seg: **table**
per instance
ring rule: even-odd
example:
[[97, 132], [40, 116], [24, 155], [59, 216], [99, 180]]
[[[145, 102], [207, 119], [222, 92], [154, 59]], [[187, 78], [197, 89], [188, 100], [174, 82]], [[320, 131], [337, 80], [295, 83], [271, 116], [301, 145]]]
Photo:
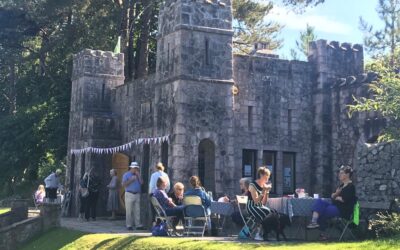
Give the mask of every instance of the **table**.
[[234, 204], [231, 202], [222, 202], [212, 201], [211, 203], [210, 210], [211, 208], [211, 213], [227, 216], [231, 216], [234, 211]]
[[[234, 212], [235, 210], [234, 205], [235, 207], [235, 203], [233, 202], [222, 202], [212, 201], [210, 206], [211, 214], [214, 215], [220, 225], [218, 228], [218, 230], [222, 231], [225, 224], [226, 218], [231, 216]], [[223, 216], [222, 223], [220, 223], [220, 218], [221, 214]]]
[[[312, 198], [291, 198], [283, 197], [279, 198], [268, 198], [267, 206], [278, 211], [280, 213], [287, 214], [292, 222], [293, 217], [300, 217], [303, 222], [298, 228], [298, 232], [301, 228], [301, 226], [304, 226], [305, 235], [305, 239], [307, 239], [307, 232], [306, 228], [307, 224], [312, 216], [312, 207], [316, 199]], [[330, 202], [330, 199], [324, 198], [322, 199]]]

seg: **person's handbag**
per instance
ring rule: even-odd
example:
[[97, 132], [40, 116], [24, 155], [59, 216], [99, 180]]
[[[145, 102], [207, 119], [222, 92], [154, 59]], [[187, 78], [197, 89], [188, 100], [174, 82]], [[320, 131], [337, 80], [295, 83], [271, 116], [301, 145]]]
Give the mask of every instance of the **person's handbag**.
[[89, 188], [88, 190], [90, 179], [89, 174], [88, 176], [88, 182], [86, 187], [85, 188], [81, 188], [81, 195], [84, 199], [85, 198], [89, 196]]
[[241, 239], [249, 239], [251, 238], [250, 234], [250, 230], [249, 230], [248, 226], [245, 225], [239, 233], [238, 238]]
[[167, 229], [168, 231], [167, 226], [167, 224], [165, 222], [161, 222], [159, 223], [154, 226], [153, 227], [151, 231], [152, 232], [152, 236], [168, 236]]

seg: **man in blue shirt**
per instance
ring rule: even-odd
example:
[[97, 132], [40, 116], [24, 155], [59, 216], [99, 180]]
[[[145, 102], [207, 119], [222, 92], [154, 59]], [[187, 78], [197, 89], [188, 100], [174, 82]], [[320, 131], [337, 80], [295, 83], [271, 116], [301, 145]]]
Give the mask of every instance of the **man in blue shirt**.
[[126, 226], [128, 230], [133, 230], [133, 223], [135, 226], [136, 230], [143, 230], [144, 228], [140, 221], [140, 206], [141, 186], [143, 182], [140, 174], [140, 170], [139, 166], [137, 162], [132, 162], [129, 167], [129, 171], [124, 174], [122, 180], [122, 184], [125, 189], [125, 197], [126, 219]]

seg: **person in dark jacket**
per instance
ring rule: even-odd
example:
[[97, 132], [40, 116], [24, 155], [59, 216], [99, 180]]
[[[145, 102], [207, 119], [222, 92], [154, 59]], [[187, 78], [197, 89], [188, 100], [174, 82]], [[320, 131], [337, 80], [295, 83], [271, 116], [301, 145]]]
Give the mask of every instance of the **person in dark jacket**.
[[96, 209], [98, 197], [99, 193], [100, 181], [95, 170], [93, 169], [89, 174], [85, 175], [83, 179], [81, 181], [80, 186], [83, 188], [87, 188], [89, 192], [89, 194], [86, 198], [85, 211], [85, 218], [88, 222], [90, 217], [94, 222], [96, 219]]
[[[341, 217], [349, 220], [351, 217], [357, 200], [355, 187], [352, 182], [351, 179], [353, 173], [353, 169], [349, 166], [341, 166], [339, 173], [339, 179], [341, 183], [334, 193], [331, 195], [332, 203], [318, 198], [313, 206], [313, 214], [311, 223], [306, 227], [309, 229], [318, 228], [325, 229], [327, 220], [334, 217]], [[321, 234], [321, 238], [326, 238], [326, 237]]]

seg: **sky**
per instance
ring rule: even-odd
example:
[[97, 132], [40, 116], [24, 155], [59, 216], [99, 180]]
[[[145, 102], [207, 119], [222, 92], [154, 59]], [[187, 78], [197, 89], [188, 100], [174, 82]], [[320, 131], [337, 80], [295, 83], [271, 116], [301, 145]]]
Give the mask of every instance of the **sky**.
[[362, 16], [370, 24], [378, 28], [382, 26], [381, 22], [376, 11], [378, 0], [325, 0], [325, 3], [312, 7], [308, 7], [303, 14], [298, 14], [286, 7], [280, 4], [280, 0], [276, 0], [272, 12], [266, 17], [266, 21], [275, 21], [285, 25], [280, 36], [283, 40], [283, 47], [276, 52], [281, 57], [291, 59], [290, 53], [290, 49], [295, 47], [295, 41], [299, 39], [299, 33], [305, 30], [307, 23], [315, 28], [315, 33], [318, 39], [325, 39], [329, 41], [349, 42], [354, 44], [358, 43], [362, 44], [363, 40], [363, 34], [359, 28], [359, 17]]

